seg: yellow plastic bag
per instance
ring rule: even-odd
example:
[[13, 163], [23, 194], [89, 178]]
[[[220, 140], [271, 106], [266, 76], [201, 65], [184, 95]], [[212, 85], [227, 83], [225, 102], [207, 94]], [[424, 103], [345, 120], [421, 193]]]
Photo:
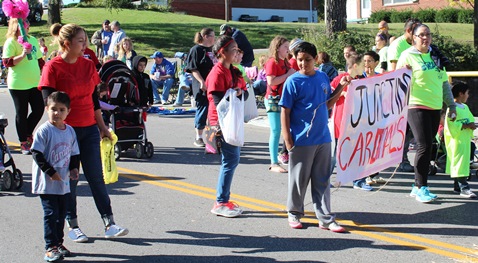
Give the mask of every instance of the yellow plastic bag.
[[101, 150], [101, 154], [103, 173], [105, 184], [113, 183], [118, 181], [118, 173], [116, 165], [114, 150], [114, 147], [118, 140], [118, 138], [114, 132], [110, 128], [110, 132], [113, 138], [113, 141], [106, 137], [101, 140], [100, 146]]

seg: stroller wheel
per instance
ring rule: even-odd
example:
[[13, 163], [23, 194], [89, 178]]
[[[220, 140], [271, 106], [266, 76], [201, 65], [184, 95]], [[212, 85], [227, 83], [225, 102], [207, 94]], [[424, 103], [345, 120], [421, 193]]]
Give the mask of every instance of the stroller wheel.
[[13, 189], [13, 175], [10, 170], [5, 170], [2, 175], [1, 177], [2, 181], [2, 184], [0, 185], [0, 189], [4, 191], [9, 191]]
[[434, 176], [432, 175], [436, 175], [437, 171], [437, 167], [434, 165], [430, 165], [429, 170], [429, 175]]
[[138, 142], [135, 146], [136, 156], [138, 159], [142, 159], [144, 155], [144, 147], [142, 143]]
[[152, 143], [148, 141], [147, 143], [146, 141], [144, 152], [147, 159], [148, 157], [148, 159], [152, 157], [154, 153], [154, 147]]
[[121, 151], [122, 150], [120, 145], [118, 142], [116, 145], [115, 143], [114, 149], [115, 159], [116, 161], [120, 159]]
[[22, 172], [18, 169], [16, 169], [14, 174], [13, 175], [14, 189], [16, 190], [20, 190], [23, 185], [23, 177]]

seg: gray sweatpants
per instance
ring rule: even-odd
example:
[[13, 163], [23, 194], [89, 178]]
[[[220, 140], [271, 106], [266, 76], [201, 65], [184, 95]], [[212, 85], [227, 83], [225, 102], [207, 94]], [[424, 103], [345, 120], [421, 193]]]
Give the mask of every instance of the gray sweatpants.
[[314, 209], [317, 217], [322, 224], [327, 224], [335, 220], [335, 215], [331, 213], [330, 204], [330, 184], [329, 182], [331, 174], [330, 168], [331, 164], [331, 143], [311, 146], [296, 146], [289, 153], [289, 179], [287, 205], [288, 216], [291, 217], [301, 218], [304, 214], [304, 200], [308, 185], [310, 181]]

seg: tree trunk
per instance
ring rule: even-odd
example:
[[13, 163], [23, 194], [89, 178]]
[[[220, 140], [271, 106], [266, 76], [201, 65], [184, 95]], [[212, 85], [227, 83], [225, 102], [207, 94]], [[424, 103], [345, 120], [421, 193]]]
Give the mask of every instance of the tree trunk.
[[48, 24], [51, 25], [55, 23], [61, 23], [61, 1], [59, 0], [49, 0], [48, 7]]
[[473, 18], [474, 26], [474, 46], [477, 51], [478, 49], [478, 7], [475, 2], [474, 7], [474, 20]]
[[346, 0], [327, 0], [326, 21], [326, 33], [329, 37], [333, 35], [333, 33], [344, 31], [346, 30]]

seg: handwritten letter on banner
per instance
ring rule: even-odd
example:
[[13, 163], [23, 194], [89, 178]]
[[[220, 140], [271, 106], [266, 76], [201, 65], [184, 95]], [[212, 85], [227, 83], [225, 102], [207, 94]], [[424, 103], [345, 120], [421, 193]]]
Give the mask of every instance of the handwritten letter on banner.
[[337, 144], [337, 181], [343, 184], [375, 173], [401, 162], [407, 124], [409, 86], [411, 82], [411, 71], [405, 68], [379, 76], [352, 81], [348, 88], [345, 100], [343, 117], [341, 124], [340, 137]]

